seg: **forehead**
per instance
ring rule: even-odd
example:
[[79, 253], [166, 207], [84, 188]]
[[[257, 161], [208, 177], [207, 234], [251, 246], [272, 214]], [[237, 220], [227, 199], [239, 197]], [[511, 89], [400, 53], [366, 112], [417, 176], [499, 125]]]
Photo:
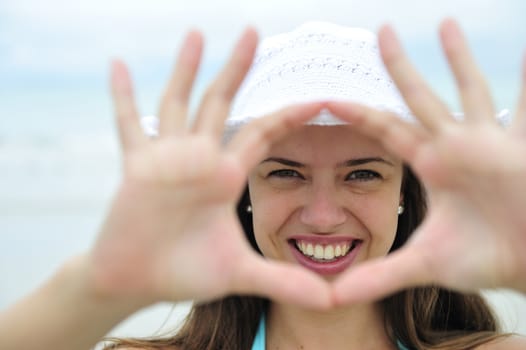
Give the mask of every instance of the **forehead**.
[[269, 156], [277, 156], [290, 158], [299, 162], [312, 163], [317, 163], [338, 162], [354, 158], [369, 157], [384, 157], [395, 161], [396, 159], [385, 150], [380, 143], [358, 132], [351, 127], [343, 125], [331, 126], [305, 125], [289, 134], [272, 146], [269, 152]]

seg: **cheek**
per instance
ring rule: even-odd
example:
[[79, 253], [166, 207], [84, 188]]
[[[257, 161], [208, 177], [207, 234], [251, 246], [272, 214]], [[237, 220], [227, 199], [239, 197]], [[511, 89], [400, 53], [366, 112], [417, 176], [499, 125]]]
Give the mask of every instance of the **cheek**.
[[257, 244], [264, 256], [269, 257], [276, 257], [279, 245], [284, 243], [280, 241], [280, 230], [287, 221], [294, 209], [290, 197], [273, 191], [262, 191], [252, 190], [251, 197], [253, 221], [253, 228], [255, 237]]
[[389, 196], [387, 197], [370, 198], [363, 201], [358, 209], [361, 222], [365, 225], [370, 235], [371, 244], [369, 248], [372, 255], [377, 256], [387, 255], [394, 241], [398, 224], [398, 217], [397, 210], [399, 202], [398, 196]]

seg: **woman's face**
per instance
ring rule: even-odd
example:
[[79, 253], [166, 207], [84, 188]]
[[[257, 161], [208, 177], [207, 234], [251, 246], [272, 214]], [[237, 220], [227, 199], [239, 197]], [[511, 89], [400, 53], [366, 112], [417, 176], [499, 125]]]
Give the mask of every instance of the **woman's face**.
[[320, 274], [330, 277], [362, 261], [387, 254], [395, 238], [398, 217], [397, 209], [401, 201], [402, 163], [383, 149], [380, 144], [344, 126], [304, 126], [273, 146], [265, 159], [249, 175], [249, 184], [255, 237], [260, 250], [268, 258], [300, 264]]

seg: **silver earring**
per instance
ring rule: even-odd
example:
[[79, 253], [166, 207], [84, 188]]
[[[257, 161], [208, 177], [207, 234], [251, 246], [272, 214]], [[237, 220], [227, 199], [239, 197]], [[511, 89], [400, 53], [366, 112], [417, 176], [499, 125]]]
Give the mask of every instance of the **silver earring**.
[[247, 213], [252, 213], [252, 206], [251, 205], [247, 205], [246, 210]]
[[403, 205], [399, 205], [397, 211], [398, 215], [400, 215], [404, 212], [404, 208], [405, 209]]

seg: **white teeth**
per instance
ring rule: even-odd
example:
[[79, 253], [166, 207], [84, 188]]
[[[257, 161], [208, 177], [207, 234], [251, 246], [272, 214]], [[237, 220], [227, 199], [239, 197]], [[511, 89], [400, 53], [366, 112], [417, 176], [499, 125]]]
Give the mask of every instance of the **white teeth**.
[[324, 259], [327, 260], [332, 260], [334, 257], [334, 250], [333, 246], [329, 245], [325, 247], [324, 252]]
[[335, 256], [338, 257], [342, 255], [342, 251], [340, 245], [336, 245], [334, 252]]
[[324, 257], [324, 250], [322, 246], [320, 245], [316, 245], [314, 251], [314, 257], [317, 259], [323, 259]]
[[314, 254], [314, 250], [312, 244], [308, 244], [306, 250], [303, 250], [304, 253], [309, 256], [313, 256]]
[[351, 247], [350, 243], [343, 243], [331, 245], [332, 244], [325, 245], [325, 246], [318, 244], [307, 243], [303, 241], [296, 241], [296, 246], [303, 254], [307, 256], [312, 257], [317, 260], [333, 260], [336, 258], [345, 256], [354, 246]]

